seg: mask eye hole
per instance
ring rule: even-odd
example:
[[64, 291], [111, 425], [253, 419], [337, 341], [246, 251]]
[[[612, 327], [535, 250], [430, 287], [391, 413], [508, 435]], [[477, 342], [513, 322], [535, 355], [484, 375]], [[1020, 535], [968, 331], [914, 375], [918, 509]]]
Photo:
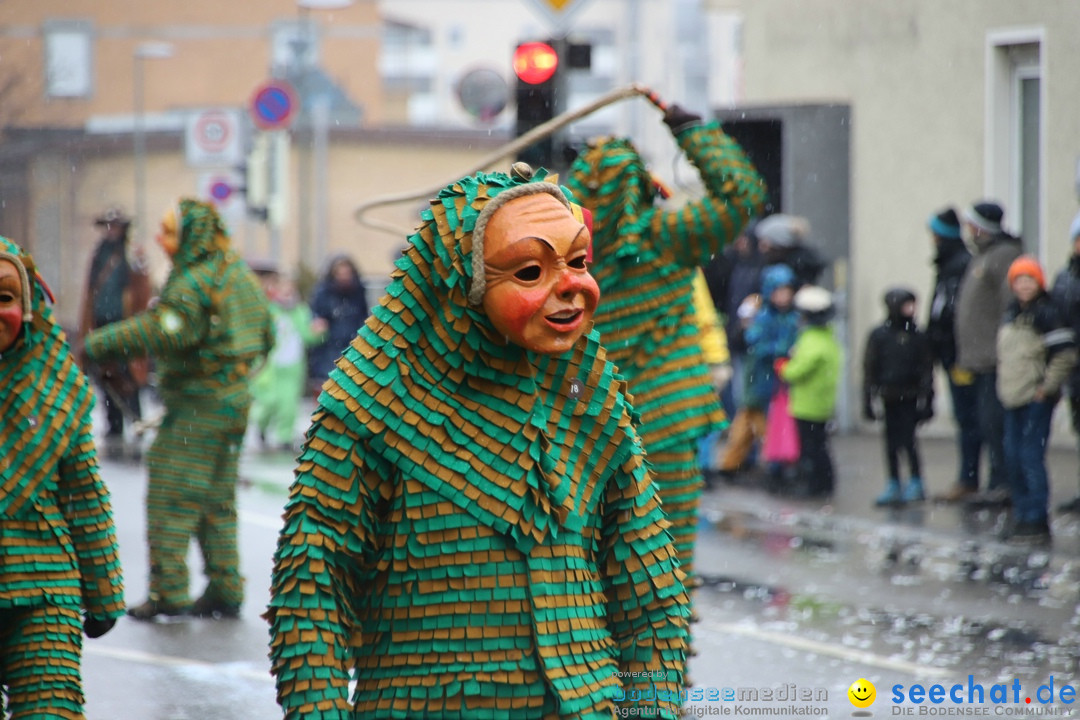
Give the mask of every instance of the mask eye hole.
[[538, 280], [541, 274], [541, 269], [539, 265], [530, 265], [515, 272], [514, 277], [519, 280], [526, 282], [532, 282]]
[[7, 291], [0, 291], [0, 304], [6, 304], [14, 302], [16, 298], [14, 293]]
[[567, 265], [572, 268], [577, 269], [586, 269], [586, 260], [585, 255], [581, 255], [568, 261]]

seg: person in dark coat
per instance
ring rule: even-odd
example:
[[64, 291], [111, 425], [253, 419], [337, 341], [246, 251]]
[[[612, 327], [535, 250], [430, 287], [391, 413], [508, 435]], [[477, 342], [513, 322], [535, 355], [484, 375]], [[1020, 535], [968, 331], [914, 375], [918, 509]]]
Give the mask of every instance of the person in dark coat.
[[[145, 261], [140, 253], [131, 253], [129, 246], [130, 219], [118, 208], [109, 208], [93, 221], [102, 235], [93, 252], [81, 311], [80, 326], [75, 343], [76, 351], [80, 356], [83, 338], [92, 331], [131, 317], [146, 308], [151, 294], [149, 277]], [[88, 364], [82, 357], [83, 365], [97, 381], [101, 389], [107, 419], [106, 454], [113, 459], [124, 455], [124, 433], [125, 415], [133, 422], [141, 419], [140, 388], [147, 383], [148, 365], [144, 359], [115, 361], [97, 365]], [[133, 447], [133, 454], [139, 454]]]
[[1004, 505], [1010, 502], [1009, 484], [1004, 463], [1003, 434], [1004, 410], [995, 390], [997, 373], [996, 335], [1004, 312], [1013, 298], [1006, 279], [1009, 266], [1022, 252], [1022, 241], [1002, 228], [1004, 209], [996, 202], [982, 201], [965, 208], [963, 219], [974, 249], [974, 255], [966, 270], [957, 296], [955, 323], [957, 359], [950, 376], [959, 384], [971, 386], [975, 404], [967, 410], [977, 416], [980, 427], [980, 446], [986, 446], [989, 468], [986, 492], [979, 493], [977, 463], [972, 477], [962, 477], [957, 484], [937, 499], [947, 502], [963, 501], [983, 505]]
[[[880, 399], [883, 405], [885, 452], [888, 477], [885, 490], [875, 501], [876, 506], [888, 506], [911, 502], [920, 502], [925, 499], [920, 456], [916, 439], [916, 425], [933, 417], [933, 363], [930, 344], [925, 334], [917, 328], [915, 318], [916, 296], [910, 289], [900, 287], [891, 289], [883, 296], [888, 318], [869, 333], [864, 352], [864, 418], [871, 421], [876, 420], [875, 400]], [[899, 462], [901, 453], [906, 454], [910, 478], [905, 486], [900, 479]]]
[[[714, 304], [723, 317], [733, 375], [737, 379], [742, 377], [747, 353], [745, 334], [747, 323], [738, 314], [739, 307], [748, 297], [760, 291], [764, 258], [760, 252], [756, 229], [757, 221], [751, 220], [734, 242], [721, 253], [713, 258], [704, 270], [705, 276]], [[723, 404], [729, 417], [733, 417], [742, 403], [742, 382], [728, 382], [722, 395]]]
[[[1075, 336], [1080, 338], [1080, 212], [1072, 222], [1070, 229], [1070, 238], [1072, 242], [1072, 253], [1067, 264], [1056, 276], [1051, 291], [1051, 297], [1065, 318], [1069, 320]], [[1067, 382], [1066, 390], [1068, 396], [1072, 428], [1080, 439], [1080, 363], [1073, 370]], [[1058, 506], [1060, 511], [1068, 513], [1080, 513], [1080, 496]]]
[[340, 253], [329, 260], [326, 272], [315, 288], [311, 302], [312, 317], [326, 321], [327, 330], [323, 341], [312, 348], [309, 354], [309, 379], [319, 387], [326, 379], [344, 348], [350, 343], [368, 317], [369, 311], [365, 290], [357, 265], [347, 256]]
[[928, 219], [928, 226], [935, 248], [934, 262], [936, 273], [926, 329], [934, 362], [943, 369], [947, 377], [954, 417], [957, 424], [957, 437], [959, 456], [957, 487], [968, 487], [977, 484], [977, 479], [981, 438], [974, 385], [970, 383], [959, 383], [954, 375], [957, 355], [955, 323], [956, 304], [961, 282], [972, 257], [962, 238], [960, 220], [954, 208], [948, 207]]

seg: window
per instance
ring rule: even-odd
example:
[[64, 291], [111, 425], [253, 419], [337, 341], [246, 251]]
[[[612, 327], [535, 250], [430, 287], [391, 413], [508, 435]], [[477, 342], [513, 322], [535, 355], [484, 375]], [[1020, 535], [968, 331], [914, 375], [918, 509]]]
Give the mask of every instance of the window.
[[1044, 148], [1044, 119], [1042, 77], [1042, 34], [1041, 30], [991, 32], [988, 45], [987, 147], [987, 196], [1003, 201], [1006, 210], [1005, 225], [1009, 230], [1022, 236], [1026, 251], [1036, 253], [1045, 262], [1044, 202], [1042, 190], [1045, 163]]
[[93, 57], [92, 28], [88, 22], [72, 21], [46, 22], [44, 30], [45, 44], [45, 84], [47, 98], [89, 98], [93, 88]]

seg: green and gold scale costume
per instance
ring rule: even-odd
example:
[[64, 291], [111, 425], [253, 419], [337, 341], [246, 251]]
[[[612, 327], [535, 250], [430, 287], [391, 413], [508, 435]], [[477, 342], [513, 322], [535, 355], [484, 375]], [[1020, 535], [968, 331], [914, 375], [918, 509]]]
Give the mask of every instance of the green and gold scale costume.
[[482, 206], [500, 192], [521, 182], [500, 174], [479, 174], [448, 187], [435, 199], [398, 264], [387, 294], [338, 362], [323, 390], [297, 469], [276, 556], [270, 609], [272, 669], [286, 718], [610, 719], [623, 697], [641, 697], [664, 718], [677, 718], [684, 661], [688, 608], [675, 553], [632, 423], [630, 397], [593, 331], [562, 356], [540, 356], [503, 341], [479, 306], [467, 302], [472, 271], [472, 230]]
[[654, 205], [655, 185], [638, 152], [626, 139], [607, 139], [590, 145], [570, 168], [568, 186], [583, 205], [593, 212], [593, 261], [590, 267], [599, 285], [602, 299], [595, 319], [609, 357], [625, 375], [642, 419], [639, 430], [673, 530], [683, 570], [691, 574], [702, 478], [696, 455], [696, 439], [718, 428], [724, 420], [701, 349], [693, 307], [693, 278], [698, 269], [736, 237], [749, 218], [759, 211], [765, 196], [764, 185], [740, 147], [715, 124], [697, 125], [676, 134], [678, 144], [699, 171], [708, 194], [677, 209], [666, 210]]
[[85, 378], [73, 362], [64, 334], [46, 304], [43, 290], [34, 281], [34, 261], [11, 241], [0, 236], [0, 256], [26, 268], [30, 286], [32, 319], [26, 322], [15, 344], [0, 355], [0, 626], [0, 684], [6, 688], [11, 712], [20, 717], [83, 718], [80, 672], [82, 613], [97, 620], [115, 619], [124, 613], [122, 579], [109, 494], [100, 478], [91, 426], [92, 394]]
[[149, 311], [90, 333], [86, 340], [86, 351], [91, 360], [149, 355], [155, 356], [166, 413], [148, 456], [147, 535], [150, 559], [150, 600], [176, 608], [184, 608], [189, 602], [189, 578], [186, 558], [191, 537], [196, 537], [203, 552], [209, 584], [205, 595], [226, 604], [239, 606], [243, 596], [236, 544], [236, 490], [238, 454], [244, 437], [250, 403], [249, 376], [273, 344], [273, 326], [265, 293], [247, 265], [229, 250], [226, 230], [215, 209], [204, 203], [184, 198], [177, 209], [179, 249], [173, 259], [173, 268], [157, 304]]

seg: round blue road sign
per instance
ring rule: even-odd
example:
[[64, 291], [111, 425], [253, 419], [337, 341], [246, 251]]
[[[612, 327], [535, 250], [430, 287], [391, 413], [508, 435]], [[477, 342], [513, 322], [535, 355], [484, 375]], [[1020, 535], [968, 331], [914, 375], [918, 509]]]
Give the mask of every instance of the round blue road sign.
[[220, 202], [227, 200], [231, 196], [233, 189], [231, 185], [227, 181], [221, 180], [217, 180], [210, 185], [210, 194], [213, 199]]
[[258, 87], [253, 95], [250, 108], [251, 116], [256, 126], [263, 130], [274, 130], [287, 128], [291, 122], [297, 108], [297, 102], [295, 90], [288, 82], [281, 80], [271, 80]]

